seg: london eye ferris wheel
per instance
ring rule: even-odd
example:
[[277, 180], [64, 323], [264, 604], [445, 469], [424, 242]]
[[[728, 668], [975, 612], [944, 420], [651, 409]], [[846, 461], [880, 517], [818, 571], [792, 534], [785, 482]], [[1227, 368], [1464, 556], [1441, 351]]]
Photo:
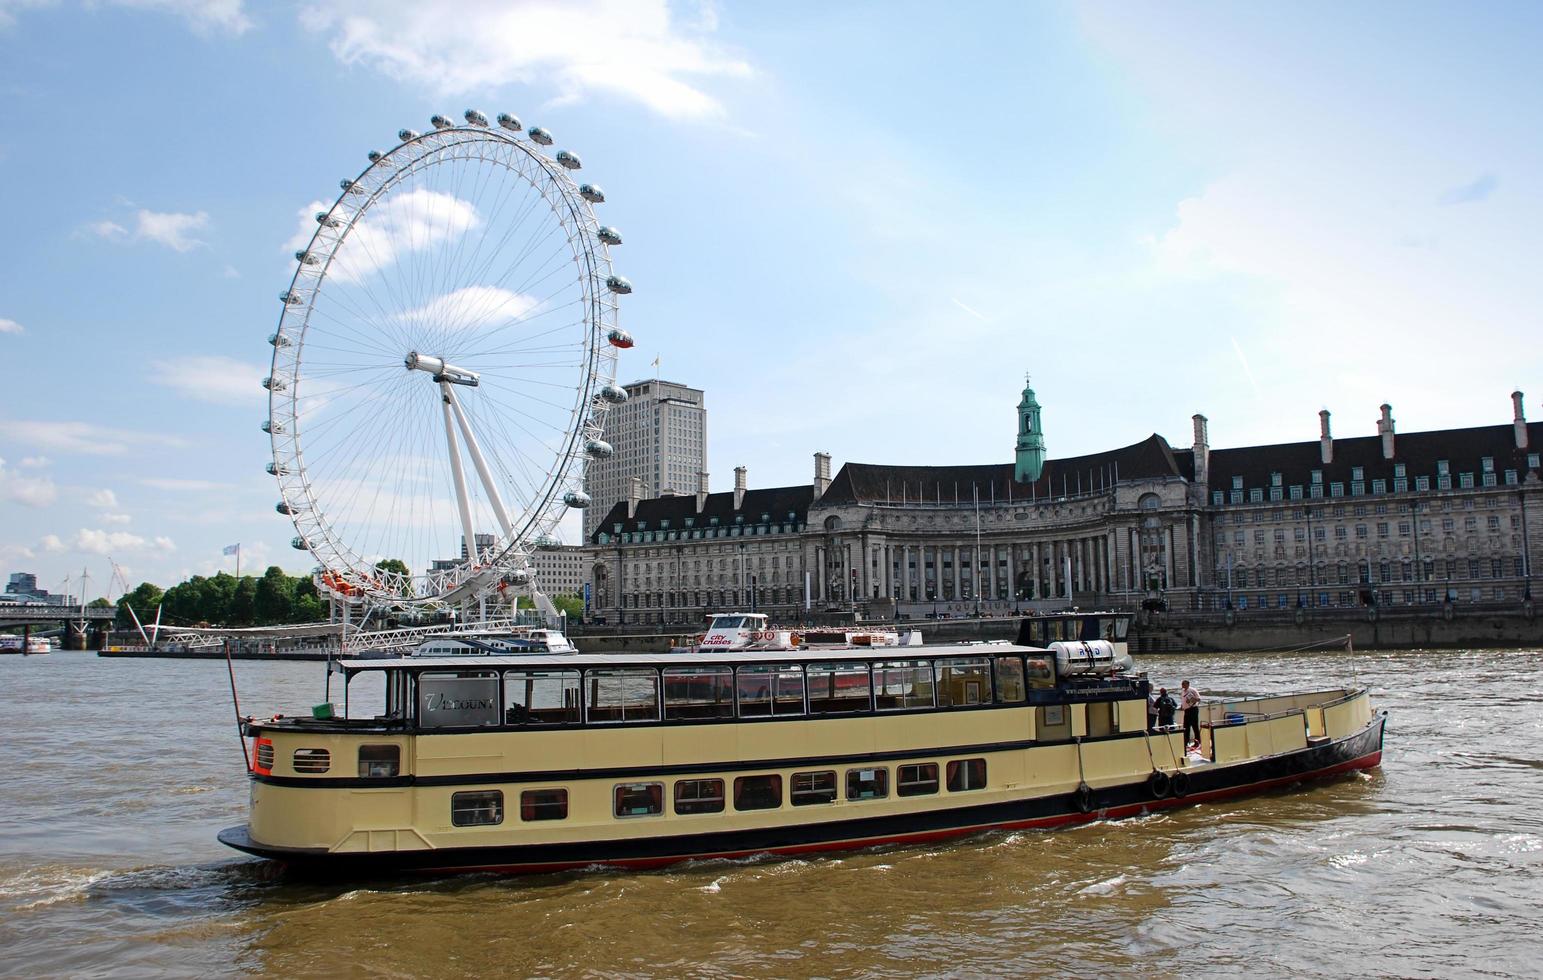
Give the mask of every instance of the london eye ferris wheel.
[[582, 484], [585, 463], [614, 453], [602, 435], [607, 409], [627, 397], [615, 381], [616, 353], [633, 342], [617, 324], [617, 302], [632, 286], [612, 270], [609, 252], [622, 236], [596, 220], [593, 207], [606, 199], [600, 187], [574, 179], [582, 161], [566, 149], [547, 155], [554, 137], [505, 113], [492, 121], [469, 109], [462, 124], [436, 115], [427, 131], [402, 130], [392, 150], [369, 153], [369, 165], [316, 213], [316, 229], [301, 251], [272, 343], [268, 431], [280, 496], [277, 509], [295, 523], [294, 546], [315, 556], [319, 583], [335, 596], [391, 606], [433, 606], [471, 600], [503, 585], [528, 583], [532, 550], [553, 541], [564, 512], [590, 505]]

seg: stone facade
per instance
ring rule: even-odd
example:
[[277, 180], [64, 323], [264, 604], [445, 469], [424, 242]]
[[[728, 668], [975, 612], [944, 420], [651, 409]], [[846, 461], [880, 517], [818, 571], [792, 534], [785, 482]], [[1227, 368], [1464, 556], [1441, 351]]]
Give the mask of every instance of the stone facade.
[[[708, 612], [748, 608], [753, 586], [758, 607], [788, 622], [802, 617], [805, 577], [813, 609], [846, 609], [877, 618], [1008, 614], [1029, 608], [1104, 605], [1130, 607], [1146, 599], [1162, 599], [1175, 609], [1520, 604], [1531, 596], [1533, 570], [1543, 558], [1543, 424], [1525, 422], [1517, 392], [1511, 424], [1400, 435], [1385, 404], [1374, 436], [1335, 440], [1325, 411], [1316, 442], [1212, 450], [1205, 416], [1195, 415], [1192, 446], [1175, 451], [1160, 434], [1116, 450], [1024, 467], [1021, 453], [1013, 463], [941, 467], [846, 464], [832, 480], [827, 456], [817, 454], [812, 485], [746, 492], [741, 470], [736, 493], [626, 501], [611, 509], [595, 538], [596, 611], [615, 622], [696, 623]], [[1037, 403], [1027, 389], [1019, 407], [1019, 450], [1027, 432], [1042, 446]], [[782, 501], [769, 510], [754, 494]]]

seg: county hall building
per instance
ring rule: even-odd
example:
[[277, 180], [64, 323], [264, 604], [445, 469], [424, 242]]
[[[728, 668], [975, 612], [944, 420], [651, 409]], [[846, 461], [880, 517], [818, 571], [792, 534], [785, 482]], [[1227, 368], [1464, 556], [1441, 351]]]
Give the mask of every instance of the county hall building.
[[733, 492], [709, 493], [702, 473], [695, 493], [642, 498], [639, 485], [600, 519], [590, 539], [594, 615], [613, 623], [695, 626], [708, 612], [757, 609], [784, 623], [802, 620], [807, 611], [854, 610], [870, 619], [1000, 614], [1031, 608], [1120, 606], [1157, 598], [1177, 610], [1478, 604], [1530, 608], [1533, 567], [1543, 558], [1543, 424], [1525, 422], [1521, 393], [1513, 393], [1510, 424], [1399, 434], [1389, 405], [1383, 405], [1375, 436], [1334, 439], [1328, 411], [1320, 413], [1318, 440], [1297, 443], [1212, 450], [1205, 416], [1195, 415], [1191, 446], [1175, 449], [1158, 433], [1123, 447], [1079, 457], [1048, 459], [1040, 405], [1027, 386], [1017, 407], [1017, 440], [1013, 462], [960, 466], [845, 464], [832, 479], [829, 456], [817, 452], [810, 484], [753, 490], [741, 466]]

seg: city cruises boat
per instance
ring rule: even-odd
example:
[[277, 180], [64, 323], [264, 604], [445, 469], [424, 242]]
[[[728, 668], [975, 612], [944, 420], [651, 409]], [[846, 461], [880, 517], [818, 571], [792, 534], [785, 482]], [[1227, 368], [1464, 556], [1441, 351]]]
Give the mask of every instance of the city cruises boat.
[[672, 648], [672, 653], [687, 653], [707, 651], [792, 650], [802, 646], [879, 647], [921, 644], [919, 632], [912, 631], [902, 634], [891, 626], [852, 626], [814, 627], [803, 630], [772, 625], [767, 614], [733, 612], [710, 615], [707, 631], [692, 638], [689, 643]]
[[33, 656], [49, 654], [54, 650], [53, 641], [46, 637], [6, 634], [0, 636], [0, 654], [17, 654]]
[[795, 854], [952, 838], [997, 828], [1052, 828], [1258, 792], [1380, 765], [1385, 718], [1362, 689], [1335, 688], [1206, 703], [1199, 749], [1188, 754], [1178, 731], [1147, 731], [1147, 687], [1104, 615], [1059, 618], [1046, 646], [1012, 643], [641, 654], [580, 654], [342, 660], [343, 706], [322, 705], [314, 717], [249, 719], [251, 804], [248, 822], [218, 835], [234, 849], [329, 875], [464, 871], [541, 872], [595, 865], [646, 868], [692, 859]]

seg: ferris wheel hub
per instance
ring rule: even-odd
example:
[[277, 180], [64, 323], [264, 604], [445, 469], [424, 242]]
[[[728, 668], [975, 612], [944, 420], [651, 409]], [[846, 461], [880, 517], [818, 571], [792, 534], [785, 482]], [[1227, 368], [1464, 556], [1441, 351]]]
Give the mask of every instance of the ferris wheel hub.
[[445, 382], [470, 386], [477, 386], [481, 380], [478, 373], [453, 365], [441, 358], [410, 351], [403, 360], [407, 370], [418, 370], [431, 374], [435, 382]]

